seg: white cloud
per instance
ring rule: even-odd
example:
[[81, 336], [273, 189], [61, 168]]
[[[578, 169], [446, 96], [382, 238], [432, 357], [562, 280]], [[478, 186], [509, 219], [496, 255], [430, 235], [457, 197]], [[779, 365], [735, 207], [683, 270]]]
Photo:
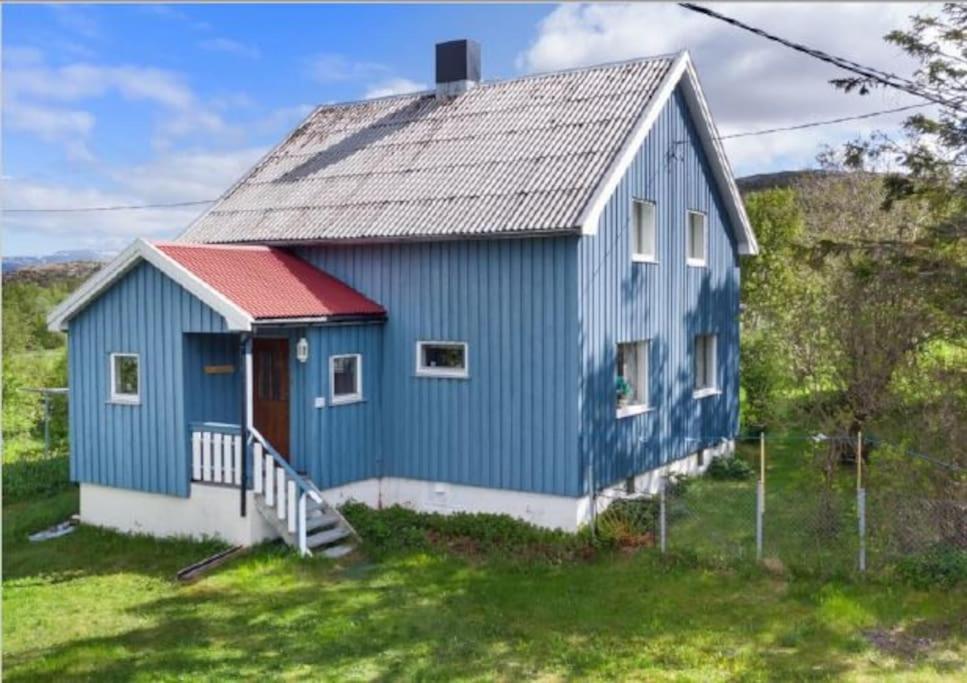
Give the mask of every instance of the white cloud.
[[341, 54], [329, 53], [322, 53], [309, 58], [306, 65], [306, 73], [313, 80], [323, 84], [341, 81], [363, 79], [369, 79], [387, 74], [390, 70], [385, 65], [369, 62], [354, 61]]
[[[216, 198], [264, 154], [266, 149], [259, 147], [223, 152], [196, 150], [173, 153], [144, 164], [111, 169], [108, 174], [113, 181], [111, 188], [89, 185], [80, 186], [63, 183], [30, 181], [13, 176], [5, 178], [3, 200], [6, 207], [39, 209], [137, 205], [206, 200]], [[28, 235], [33, 238], [43, 235], [53, 238], [69, 238], [72, 244], [107, 249], [121, 249], [135, 237], [170, 238], [181, 232], [206, 206], [80, 213], [7, 213], [4, 218], [4, 227], [10, 236]]]
[[75, 160], [90, 160], [92, 156], [85, 142], [95, 124], [95, 118], [91, 112], [17, 102], [9, 102], [4, 109], [4, 122], [9, 130], [30, 133], [49, 143], [60, 142], [65, 144], [68, 157]]
[[[879, 92], [865, 98], [839, 93], [828, 82], [845, 72], [724, 23], [668, 3], [645, 3], [617, 5], [560, 5], [540, 22], [534, 41], [517, 57], [518, 68], [530, 73], [690, 50], [721, 134], [796, 124], [813, 120], [852, 115], [914, 103], [914, 98], [894, 92]], [[715, 10], [790, 39], [888, 71], [910, 73], [914, 65], [898, 49], [882, 40], [884, 33], [906, 24], [908, 15], [925, 10], [923, 5], [882, 3], [716, 3]], [[779, 164], [810, 165], [822, 142], [840, 141], [877, 128], [895, 126], [902, 115], [815, 129], [727, 141], [726, 147], [739, 173], [755, 172]]]
[[[6, 69], [4, 83], [4, 111], [28, 107], [50, 109], [50, 102], [73, 102], [103, 97], [114, 94], [131, 101], [147, 101], [160, 106], [166, 110], [159, 120], [154, 143], [163, 148], [170, 147], [174, 139], [198, 134], [230, 136], [237, 133], [212, 106], [205, 104], [195, 93], [180, 74], [159, 68], [130, 65], [109, 66], [86, 63], [75, 63], [59, 67], [52, 67], [37, 61], [35, 54], [33, 61]], [[88, 135], [90, 127], [84, 131], [77, 131], [79, 135]]]
[[203, 49], [215, 52], [221, 52], [233, 55], [254, 59], [260, 58], [261, 54], [258, 48], [228, 38], [220, 37], [213, 38], [200, 41], [198, 45]]
[[429, 87], [424, 83], [418, 82], [404, 78], [393, 78], [379, 82], [369, 86], [364, 95], [364, 99], [369, 99], [416, 92], [425, 90]]

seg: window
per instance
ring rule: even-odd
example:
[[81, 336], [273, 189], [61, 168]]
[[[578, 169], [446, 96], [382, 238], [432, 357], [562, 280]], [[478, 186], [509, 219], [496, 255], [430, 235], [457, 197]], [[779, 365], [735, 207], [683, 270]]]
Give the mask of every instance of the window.
[[456, 378], [466, 378], [468, 374], [468, 364], [467, 360], [468, 346], [465, 342], [439, 342], [419, 341], [417, 345], [417, 374], [423, 376], [432, 376]]
[[632, 260], [638, 262], [648, 262], [656, 260], [656, 208], [654, 203], [640, 200], [633, 200], [632, 206], [631, 245]]
[[128, 353], [112, 353], [110, 357], [111, 381], [111, 390], [110, 401], [114, 403], [122, 403], [135, 404], [140, 403], [140, 381], [139, 358], [138, 354]]
[[716, 380], [717, 370], [716, 355], [717, 339], [715, 335], [706, 335], [695, 336], [695, 364], [694, 373], [695, 377], [694, 390], [694, 396], [699, 397], [718, 393]]
[[638, 342], [622, 343], [617, 344], [616, 363], [616, 389], [617, 412], [618, 417], [624, 417], [645, 412], [648, 408], [648, 385], [649, 381], [648, 362], [649, 341], [636, 341]]
[[362, 392], [362, 357], [358, 354], [350, 354], [330, 356], [330, 375], [331, 405], [361, 401], [363, 397]]
[[707, 238], [707, 218], [704, 213], [689, 211], [687, 215], [687, 243], [686, 247], [687, 259], [687, 264], [691, 266], [706, 266]]

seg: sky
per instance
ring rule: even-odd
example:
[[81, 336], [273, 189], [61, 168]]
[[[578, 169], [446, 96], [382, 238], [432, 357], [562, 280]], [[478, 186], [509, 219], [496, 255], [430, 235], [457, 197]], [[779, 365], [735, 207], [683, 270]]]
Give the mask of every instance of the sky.
[[[318, 104], [355, 100], [429, 88], [433, 81], [433, 44], [455, 38], [473, 38], [482, 44], [482, 70], [485, 81], [689, 49], [721, 135], [852, 115], [915, 103], [911, 96], [883, 90], [864, 97], [835, 91], [828, 81], [844, 74], [831, 66], [670, 3], [585, 5], [575, 4], [264, 5], [7, 5], [2, 8], [2, 190], [5, 209], [41, 209], [198, 202], [218, 197]], [[715, 3], [714, 9], [781, 35], [886, 71], [909, 75], [915, 66], [899, 49], [881, 40], [888, 31], [906, 25], [909, 15], [931, 10], [926, 3]], [[41, 255], [64, 249], [118, 250], [137, 237], [164, 239], [178, 235], [205, 207], [197, 205], [173, 208], [107, 212], [7, 213], [2, 217], [4, 255]], [[896, 131], [902, 113], [827, 127], [724, 141], [736, 176], [814, 166], [818, 151], [878, 130]]]

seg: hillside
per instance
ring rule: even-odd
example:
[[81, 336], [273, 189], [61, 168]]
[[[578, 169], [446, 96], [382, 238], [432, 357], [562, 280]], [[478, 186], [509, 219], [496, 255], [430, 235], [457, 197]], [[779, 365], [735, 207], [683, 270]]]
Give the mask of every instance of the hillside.
[[80, 260], [74, 261], [25, 266], [11, 272], [4, 271], [3, 276], [4, 285], [19, 283], [30, 283], [44, 287], [48, 287], [56, 283], [72, 280], [75, 285], [87, 278], [102, 267], [103, 263], [99, 261]]

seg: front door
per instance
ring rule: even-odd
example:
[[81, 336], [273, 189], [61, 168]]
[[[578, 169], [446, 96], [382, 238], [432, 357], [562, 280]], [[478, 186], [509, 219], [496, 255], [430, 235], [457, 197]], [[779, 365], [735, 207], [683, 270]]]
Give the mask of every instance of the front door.
[[254, 385], [253, 416], [254, 426], [285, 459], [289, 461], [289, 356], [287, 339], [255, 338], [253, 342], [253, 361]]

